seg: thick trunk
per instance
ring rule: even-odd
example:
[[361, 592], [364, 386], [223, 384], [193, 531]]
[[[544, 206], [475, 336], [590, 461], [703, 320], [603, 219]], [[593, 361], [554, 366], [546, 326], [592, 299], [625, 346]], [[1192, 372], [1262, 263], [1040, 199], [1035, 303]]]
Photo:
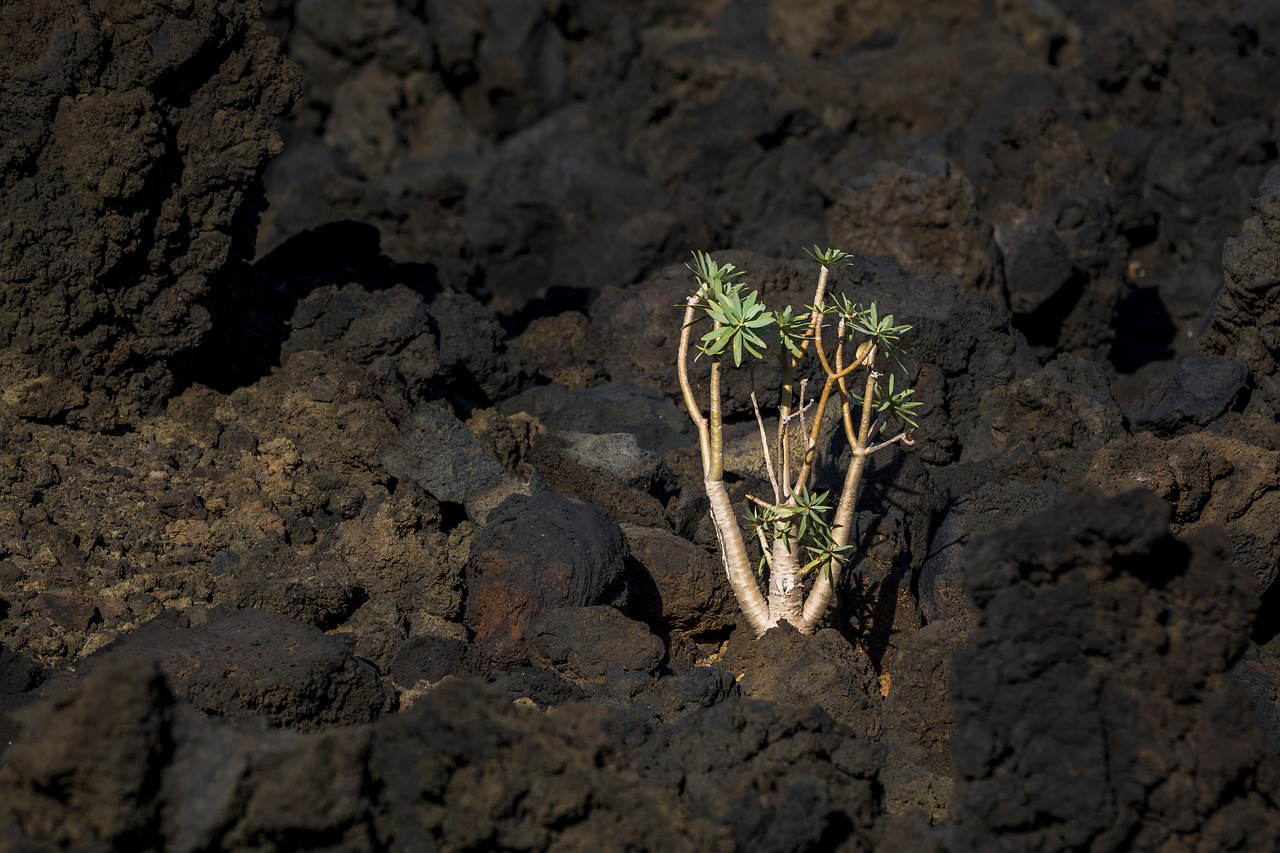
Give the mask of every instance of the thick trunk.
[[723, 481], [718, 479], [705, 479], [704, 484], [710, 503], [712, 519], [719, 543], [721, 556], [730, 585], [747, 620], [758, 636], [777, 623], [770, 619], [769, 606], [756, 581], [752, 563], [745, 546], [740, 529]]
[[770, 624], [775, 625], [784, 619], [795, 628], [807, 633], [803, 620], [804, 592], [799, 570], [798, 547], [795, 536], [778, 536], [772, 544], [768, 605]]

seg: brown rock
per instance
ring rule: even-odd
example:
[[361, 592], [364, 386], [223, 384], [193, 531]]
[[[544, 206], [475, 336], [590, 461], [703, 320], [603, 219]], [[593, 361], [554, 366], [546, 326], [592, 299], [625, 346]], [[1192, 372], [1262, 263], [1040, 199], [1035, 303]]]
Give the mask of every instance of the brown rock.
[[720, 563], [715, 556], [691, 542], [665, 530], [623, 524], [622, 529], [627, 539], [636, 576], [635, 609], [639, 616], [656, 628], [697, 637], [725, 630], [737, 623], [738, 609]]
[[475, 633], [475, 641], [500, 666], [521, 664], [529, 658], [524, 639], [530, 618], [558, 607], [621, 603], [625, 589], [623, 578], [627, 545], [622, 532], [598, 507], [553, 493], [544, 493], [531, 497], [514, 494], [491, 512], [488, 526], [475, 537], [466, 571], [468, 588], [463, 622]]
[[73, 592], [57, 591], [49, 591], [37, 595], [33, 602], [34, 609], [64, 629], [85, 631], [99, 616], [98, 609], [90, 598]]

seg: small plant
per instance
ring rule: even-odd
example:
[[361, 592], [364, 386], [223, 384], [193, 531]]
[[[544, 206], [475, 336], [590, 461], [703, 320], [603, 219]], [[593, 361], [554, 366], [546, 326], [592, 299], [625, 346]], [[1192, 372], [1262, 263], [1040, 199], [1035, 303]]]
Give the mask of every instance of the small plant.
[[[806, 253], [821, 266], [811, 305], [798, 314], [792, 306], [771, 312], [742, 279], [744, 272], [731, 264], [720, 265], [707, 254], [695, 251], [691, 269], [698, 285], [685, 302], [677, 367], [684, 402], [698, 433], [706, 493], [728, 579], [747, 621], [759, 636], [784, 619], [801, 632], [813, 633], [828, 608], [853, 545], [849, 541], [858, 488], [869, 455], [898, 443], [911, 444], [918, 404], [883, 366], [896, 358], [899, 338], [912, 327], [895, 323], [893, 315], [881, 315], [875, 302], [865, 305], [827, 295], [831, 269], [851, 264], [848, 253], [815, 247]], [[772, 447], [755, 393], [751, 396], [773, 499], [748, 495], [750, 534], [760, 546], [760, 560], [752, 561], [725, 486], [721, 380], [728, 361], [740, 368], [745, 358], [763, 359], [777, 357], [781, 367], [776, 435]], [[813, 492], [814, 464], [825, 416], [834, 398], [852, 454], [833, 513], [829, 492]], [[699, 406], [690, 377], [690, 348], [709, 362], [708, 414]], [[826, 378], [816, 399], [806, 400], [807, 380], [796, 382], [796, 367], [807, 357], [817, 357]], [[891, 424], [900, 430], [886, 438], [883, 433]], [[697, 328], [708, 328], [693, 343]]]

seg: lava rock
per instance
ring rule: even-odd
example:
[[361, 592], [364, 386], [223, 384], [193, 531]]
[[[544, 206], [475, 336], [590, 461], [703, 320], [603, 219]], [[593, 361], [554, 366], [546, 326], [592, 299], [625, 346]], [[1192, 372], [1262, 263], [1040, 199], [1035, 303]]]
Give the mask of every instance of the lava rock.
[[233, 718], [265, 716], [273, 725], [304, 730], [333, 725], [348, 725], [372, 721], [390, 707], [391, 698], [373, 666], [353, 656], [342, 643], [314, 627], [274, 613], [249, 609], [216, 612], [209, 622], [189, 628], [174, 618], [157, 618], [86, 660], [82, 668], [91, 673], [123, 661], [152, 661], [165, 673], [175, 694], [201, 711]]
[[[1025, 482], [1046, 478], [1066, 482], [1077, 481], [1087, 469], [1094, 453], [1107, 441], [1125, 435], [1124, 416], [1114, 398], [1109, 381], [1098, 364], [1065, 353], [1026, 378], [984, 393], [979, 411], [964, 438], [963, 462], [987, 465], [989, 479], [1015, 479]], [[1001, 469], [1000, 477], [990, 476], [992, 467]]]
[[1135, 428], [1165, 436], [1201, 430], [1215, 421], [1232, 408], [1245, 388], [1248, 372], [1245, 363], [1232, 360], [1210, 358], [1198, 353], [1190, 353], [1182, 360], [1172, 376], [1161, 376], [1154, 379], [1128, 409], [1127, 416]]
[[1259, 598], [1245, 569], [1225, 561], [1225, 539], [1206, 530], [1182, 541], [1169, 534], [1169, 505], [1140, 489], [1107, 500], [1093, 490], [1076, 492], [1049, 512], [1032, 517], [1014, 529], [989, 536], [966, 554], [966, 589], [983, 613], [982, 625], [953, 659], [951, 686], [956, 722], [953, 746], [958, 773], [949, 850], [1164, 848], [1189, 837], [1213, 849], [1230, 849], [1260, 838], [1272, 850], [1280, 825], [1273, 803], [1280, 789], [1280, 762], [1253, 723], [1250, 700], [1228, 671], [1248, 639]]
[[410, 479], [439, 500], [459, 504], [480, 511], [487, 495], [500, 487], [508, 477], [506, 471], [467, 426], [457, 419], [445, 401], [434, 401], [420, 404], [400, 433], [385, 444], [378, 457], [391, 475], [401, 479]]
[[623, 524], [630, 552], [630, 563], [634, 566], [632, 608], [634, 613], [659, 631], [674, 631], [695, 638], [723, 632], [735, 625], [739, 617], [738, 605], [728, 584], [719, 560], [702, 548], [666, 530]]
[[592, 680], [600, 678], [616, 668], [654, 674], [667, 653], [660, 639], [651, 634], [644, 624], [627, 618], [612, 606], [556, 608], [530, 619], [527, 641], [534, 662], [563, 672], [572, 678]]
[[80, 687], [28, 709], [21, 715], [23, 737], [7, 751], [0, 779], [0, 825], [21, 828], [26, 839], [55, 847], [88, 849], [96, 844], [122, 849], [157, 849], [164, 845], [157, 833], [161, 807], [157, 792], [163, 770], [174, 748], [172, 717], [175, 700], [155, 662], [132, 660], [101, 668], [84, 680]]
[[1063, 495], [1063, 487], [1056, 482], [1043, 480], [1032, 483], [1012, 482], [981, 485], [954, 498], [935, 530], [928, 555], [924, 561], [917, 582], [921, 613], [927, 622], [954, 620], [972, 627], [978, 623], [978, 613], [964, 591], [964, 551], [969, 545], [988, 533], [1014, 525], [1032, 514], [1045, 511]]
[[882, 809], [876, 774], [883, 753], [816, 708], [800, 710], [762, 701], [735, 699], [687, 715], [637, 751], [634, 761], [647, 767], [644, 776], [666, 790], [677, 791], [685, 810], [707, 816], [730, 831], [736, 848], [763, 851], [796, 851], [816, 849], [872, 850], [874, 820]]
[[918, 152], [904, 163], [876, 162], [868, 173], [844, 184], [827, 218], [831, 241], [835, 246], [856, 247], [862, 253], [890, 256], [905, 269], [923, 260], [953, 278], [963, 289], [989, 294], [997, 284], [994, 267], [995, 249], [976, 209], [973, 186], [958, 166], [936, 154]]
[[531, 618], [559, 607], [625, 603], [626, 541], [620, 529], [595, 506], [550, 492], [534, 496], [512, 495], [490, 513], [487, 526], [475, 537], [465, 571], [467, 588], [463, 623], [474, 632], [474, 640], [497, 665], [517, 665], [528, 661], [526, 638]]
[[821, 629], [812, 635], [804, 635], [785, 623], [758, 637], [744, 636], [744, 632], [735, 632], [720, 664], [736, 676], [743, 696], [755, 699], [766, 699], [794, 708], [818, 707], [834, 719], [869, 739], [877, 739], [881, 732], [879, 679], [868, 656], [839, 633], [829, 628]]
[[5, 141], [0, 146], [0, 220], [5, 221], [6, 258], [0, 280], [0, 403], [23, 418], [109, 428], [155, 412], [174, 385], [173, 357], [197, 348], [212, 326], [212, 315], [250, 258], [262, 196], [261, 175], [268, 159], [282, 149], [275, 119], [287, 110], [300, 90], [299, 74], [261, 24], [257, 4], [201, 0], [175, 8], [135, 1], [98, 7], [70, 1], [52, 4], [36, 19], [17, 7], [7, 7], [0, 19], [7, 42], [0, 79]]
[[1209, 325], [1197, 345], [1201, 353], [1244, 363], [1249, 371], [1247, 385], [1252, 392], [1243, 417], [1244, 436], [1264, 447], [1280, 450], [1280, 438], [1275, 429], [1275, 418], [1280, 409], [1280, 387], [1274, 330], [1280, 323], [1280, 194], [1280, 167], [1273, 167], [1266, 175], [1253, 202], [1254, 216], [1243, 223], [1240, 235], [1227, 240], [1222, 248], [1223, 285], [1215, 300]]
[[1111, 441], [1097, 452], [1086, 479], [1112, 496], [1134, 488], [1147, 489], [1171, 504], [1173, 531], [1182, 536], [1210, 526], [1220, 528], [1228, 538], [1231, 564], [1247, 568], [1253, 574], [1259, 593], [1268, 593], [1280, 572], [1280, 495], [1272, 487], [1280, 470], [1280, 451], [1263, 449], [1242, 441], [1209, 433], [1199, 433], [1162, 440], [1148, 432]]

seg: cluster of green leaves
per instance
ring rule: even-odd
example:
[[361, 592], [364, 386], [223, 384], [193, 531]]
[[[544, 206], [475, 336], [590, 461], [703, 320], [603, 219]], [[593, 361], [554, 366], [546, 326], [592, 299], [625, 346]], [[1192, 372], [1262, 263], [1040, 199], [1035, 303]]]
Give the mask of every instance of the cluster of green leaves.
[[779, 346], [786, 349], [794, 358], [799, 359], [803, 356], [802, 343], [807, 338], [810, 321], [810, 314], [795, 315], [789, 304], [783, 311], [774, 313], [774, 322], [777, 328], [779, 340]]
[[825, 266], [851, 266], [853, 262], [851, 254], [835, 248], [821, 249], [815, 244], [810, 248], [803, 249], [809, 257], [816, 262]]
[[771, 326], [776, 328], [775, 351], [788, 351], [795, 359], [803, 356], [802, 344], [808, 332], [810, 314], [796, 314], [791, 306], [777, 312], [769, 311], [761, 301], [758, 292], [747, 288], [744, 282], [737, 280], [744, 273], [732, 264], [720, 265], [707, 254], [694, 251], [694, 264], [686, 266], [694, 273], [699, 285], [695, 294], [697, 307], [713, 322], [713, 328], [701, 336], [698, 353], [709, 356], [731, 354], [735, 366], [741, 366], [744, 350], [753, 357], [760, 358], [769, 346], [762, 335]]
[[886, 387], [876, 382], [873, 404], [875, 410], [881, 418], [881, 432], [890, 422], [896, 422], [914, 429], [918, 427], [915, 410], [923, 404], [910, 398], [915, 394], [913, 389], [907, 388], [896, 391], [894, 374], [889, 374]]
[[[773, 506], [765, 508], [753, 506], [749, 511], [748, 519], [752, 526], [753, 536], [762, 531], [767, 545], [780, 537], [787, 537], [794, 531], [795, 540], [805, 551], [807, 561], [801, 568], [801, 573], [807, 573], [820, 566], [829, 569], [831, 562], [852, 549], [852, 545], [837, 545], [825, 516], [833, 509], [826, 502], [829, 498], [829, 492], [812, 493], [804, 486], [793, 495], [794, 505]], [[772, 556], [770, 547], [764, 547], [756, 573], [762, 575], [766, 566], [771, 564]]]
[[835, 315], [844, 321], [847, 336], [851, 339], [856, 339], [860, 335], [874, 344], [878, 352], [896, 360], [896, 347], [901, 336], [913, 327], [906, 324], [895, 324], [893, 314], [880, 316], [876, 303], [873, 302], [866, 306], [853, 302], [843, 294], [832, 304], [821, 307], [825, 313]]
[[720, 265], [707, 254], [694, 251], [694, 265], [686, 265], [694, 273], [699, 285], [696, 293], [697, 305], [713, 322], [713, 328], [702, 336], [699, 352], [709, 356], [719, 356], [732, 351], [735, 366], [741, 366], [743, 349], [759, 359], [766, 345], [759, 332], [774, 323], [774, 317], [759, 300], [758, 292], [746, 290], [745, 283], [735, 280], [744, 273], [732, 264]]

